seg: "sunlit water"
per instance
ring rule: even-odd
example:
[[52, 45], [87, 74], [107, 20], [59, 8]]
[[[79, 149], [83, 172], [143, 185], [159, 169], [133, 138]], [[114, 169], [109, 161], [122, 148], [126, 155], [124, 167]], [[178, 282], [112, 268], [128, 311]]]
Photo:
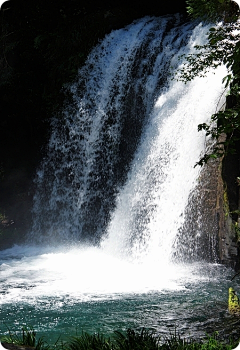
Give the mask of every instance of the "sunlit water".
[[176, 330], [185, 337], [192, 337], [203, 338], [206, 332], [211, 333], [217, 329], [222, 337], [239, 333], [239, 323], [237, 318], [228, 314], [227, 307], [228, 290], [229, 286], [234, 286], [237, 290], [239, 281], [231, 282], [233, 271], [217, 264], [196, 263], [189, 265], [164, 265], [156, 263], [142, 264], [126, 261], [107, 254], [101, 249], [84, 247], [80, 248], [56, 249], [19, 246], [2, 252], [0, 261], [1, 271], [1, 280], [0, 303], [1, 311], [0, 334], [8, 334], [7, 326], [12, 330], [20, 330], [24, 324], [32, 325], [40, 336], [44, 335], [48, 341], [53, 342], [60, 336], [65, 340], [67, 336], [79, 334], [84, 330], [90, 333], [99, 332], [111, 336], [115, 330], [125, 330], [129, 327], [136, 329], [144, 327], [154, 330], [161, 335], [166, 335]]
[[205, 150], [206, 143], [205, 134], [197, 132], [197, 124], [207, 122], [219, 106], [224, 89], [221, 82], [226, 72], [224, 66], [203, 78], [198, 78], [186, 85], [171, 78], [170, 72], [179, 68], [182, 63], [179, 55], [194, 52], [194, 45], [205, 43], [207, 28], [200, 24], [188, 23], [182, 24], [179, 15], [160, 18], [144, 18], [121, 30], [113, 32], [102, 41], [91, 53], [76, 82], [70, 89], [73, 95], [73, 106], [67, 107], [60, 123], [53, 120], [47, 155], [37, 173], [33, 213], [33, 226], [28, 238], [28, 245], [15, 247], [0, 252], [0, 278], [1, 284], [0, 299], [1, 311], [0, 334], [7, 334], [7, 326], [12, 330], [18, 330], [25, 324], [33, 326], [39, 335], [46, 335], [48, 341], [54, 342], [60, 335], [64, 337], [85, 331], [92, 333], [97, 332], [109, 335], [118, 330], [146, 328], [156, 330], [158, 334], [165, 335], [176, 330], [183, 336], [200, 338], [217, 329], [222, 336], [238, 333], [238, 320], [227, 312], [228, 287], [238, 287], [238, 280], [230, 281], [234, 271], [219, 265], [202, 262], [191, 264], [172, 263], [174, 254], [180, 243], [175, 240], [186, 218], [185, 211], [189, 196], [196, 186], [199, 170], [193, 166]]

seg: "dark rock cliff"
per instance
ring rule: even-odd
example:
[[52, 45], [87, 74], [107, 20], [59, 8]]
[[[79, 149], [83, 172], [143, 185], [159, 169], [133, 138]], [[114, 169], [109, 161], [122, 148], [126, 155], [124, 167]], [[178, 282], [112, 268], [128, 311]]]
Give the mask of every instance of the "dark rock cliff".
[[[239, 172], [239, 157], [237, 153], [234, 155], [226, 155], [220, 159], [212, 159], [201, 169], [198, 184], [190, 196], [188, 206], [185, 214], [187, 218], [186, 223], [179, 233], [176, 244], [176, 257], [185, 261], [191, 261], [202, 260], [212, 262], [220, 263], [237, 270], [239, 269], [239, 246], [238, 221], [238, 195], [239, 187], [237, 183], [237, 179]], [[224, 134], [221, 138], [225, 138]]]
[[234, 154], [228, 154], [224, 157], [222, 165], [222, 177], [224, 185], [223, 202], [223, 206], [225, 209], [225, 217], [221, 219], [220, 232], [220, 241], [223, 241], [223, 263], [230, 261], [232, 266], [237, 270], [240, 268], [240, 221], [239, 217], [240, 211], [240, 201], [239, 203], [240, 185], [239, 180], [238, 180], [240, 172], [240, 141], [236, 145], [236, 150]]

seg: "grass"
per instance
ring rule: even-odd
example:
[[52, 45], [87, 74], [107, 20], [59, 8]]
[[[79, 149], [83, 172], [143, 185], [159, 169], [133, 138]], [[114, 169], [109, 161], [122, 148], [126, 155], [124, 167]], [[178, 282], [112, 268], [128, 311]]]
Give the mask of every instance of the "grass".
[[43, 338], [39, 338], [37, 339], [35, 330], [31, 327], [24, 326], [26, 327], [23, 327], [20, 335], [16, 334], [18, 333], [13, 333], [8, 329], [9, 334], [10, 335], [1, 337], [0, 339], [2, 343], [6, 343], [13, 344], [21, 346], [26, 346], [35, 348], [37, 350], [46, 350], [50, 349], [50, 346], [45, 342]]
[[35, 348], [37, 350], [230, 350], [235, 349], [238, 343], [229, 341], [229, 344], [219, 341], [216, 333], [212, 336], [208, 336], [206, 340], [199, 342], [191, 340], [182, 339], [177, 333], [168, 335], [170, 336], [162, 339], [153, 332], [143, 328], [140, 332], [130, 329], [124, 332], [115, 331], [115, 335], [111, 338], [98, 334], [91, 335], [83, 331], [80, 336], [70, 337], [68, 341], [64, 342], [59, 340], [53, 345], [50, 345], [42, 338], [37, 339], [36, 333], [32, 327], [23, 327], [20, 335], [13, 333], [9, 330], [9, 335], [7, 336], [1, 337], [1, 342], [27, 346]]

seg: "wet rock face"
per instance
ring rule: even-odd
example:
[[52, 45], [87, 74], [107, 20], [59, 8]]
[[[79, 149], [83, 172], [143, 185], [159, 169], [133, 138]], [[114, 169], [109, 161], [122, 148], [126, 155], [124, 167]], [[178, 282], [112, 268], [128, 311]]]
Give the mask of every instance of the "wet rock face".
[[238, 217], [238, 213], [233, 213], [239, 209], [239, 188], [240, 190], [238, 179], [237, 179], [240, 175], [240, 143], [239, 141], [236, 145], [236, 150], [234, 154], [230, 153], [225, 156], [223, 160], [222, 173], [223, 179], [226, 184], [226, 187], [229, 205], [229, 209], [234, 220], [237, 221]]
[[191, 261], [202, 260], [212, 262], [221, 263], [227, 266], [234, 268], [235, 270], [239, 269], [239, 245], [236, 234], [235, 223], [231, 215], [229, 207], [229, 202], [226, 183], [224, 181], [222, 175], [222, 160], [210, 160], [207, 165], [202, 168], [198, 181], [198, 184], [189, 199], [189, 204], [185, 214], [186, 218], [185, 223], [179, 233], [176, 245], [178, 246], [176, 256], [186, 261]]
[[217, 224], [218, 222], [217, 231], [219, 243], [219, 258], [220, 262], [227, 266], [229, 266], [237, 270], [239, 267], [239, 246], [236, 233], [234, 220], [230, 214], [229, 207], [229, 202], [227, 194], [227, 190], [225, 182], [223, 182], [222, 178], [219, 178], [217, 196], [219, 204], [219, 207], [217, 215]]
[[240, 189], [238, 177], [240, 176], [240, 141], [236, 145], [236, 150], [234, 154], [230, 153], [225, 156], [223, 160], [222, 167], [222, 178], [224, 182], [223, 204], [225, 208], [225, 220], [222, 219], [220, 222], [220, 240], [223, 246], [223, 261], [231, 261], [231, 264], [237, 271], [240, 267], [240, 244], [239, 240], [240, 226]]
[[238, 297], [235, 291], [231, 286], [229, 289], [228, 307], [228, 309], [231, 315], [232, 314], [238, 316], [240, 315], [240, 302]]
[[188, 205], [185, 214], [185, 222], [178, 235], [178, 256], [185, 261], [198, 261], [202, 260], [210, 262], [220, 262], [220, 251], [218, 235], [219, 227], [219, 220], [222, 216], [221, 209], [222, 208], [218, 194], [221, 190], [221, 174], [219, 170], [220, 161], [210, 161], [207, 165], [203, 167], [200, 173], [197, 186], [190, 195]]

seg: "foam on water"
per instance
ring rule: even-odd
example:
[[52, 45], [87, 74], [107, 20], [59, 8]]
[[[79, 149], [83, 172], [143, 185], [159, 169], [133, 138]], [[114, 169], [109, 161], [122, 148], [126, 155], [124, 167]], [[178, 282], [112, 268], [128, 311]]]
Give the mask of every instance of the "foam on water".
[[188, 283], [197, 283], [206, 279], [210, 278], [200, 274], [198, 265], [178, 265], [170, 264], [162, 266], [157, 263], [152, 261], [138, 262], [131, 262], [109, 254], [102, 249], [90, 247], [78, 247], [66, 249], [62, 248], [55, 249], [42, 248], [31, 246], [16, 246], [8, 250], [2, 252], [0, 261], [1, 283], [0, 304], [11, 303], [26, 303], [35, 304], [43, 298], [61, 298], [72, 299], [81, 301], [113, 299], [125, 294], [142, 294], [150, 292], [162, 292], [184, 290]]

